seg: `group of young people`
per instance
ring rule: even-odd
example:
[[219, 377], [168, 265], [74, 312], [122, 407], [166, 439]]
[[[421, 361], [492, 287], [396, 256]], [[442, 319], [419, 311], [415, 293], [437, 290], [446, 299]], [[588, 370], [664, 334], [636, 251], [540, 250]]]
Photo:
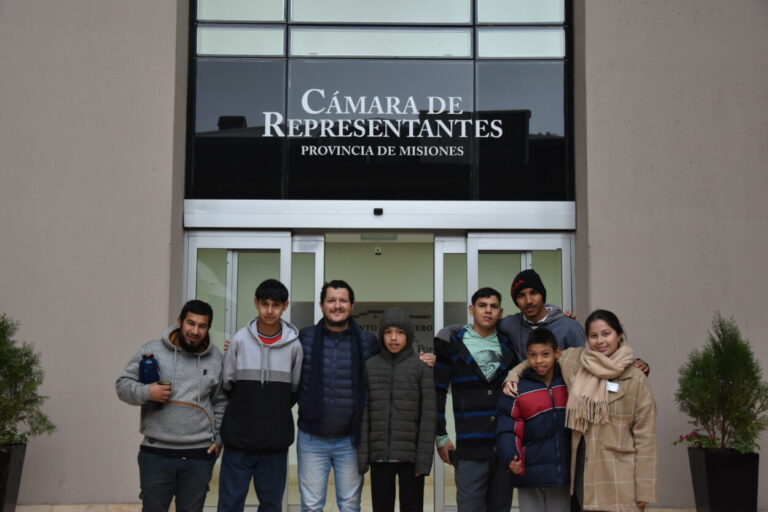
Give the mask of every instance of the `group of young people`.
[[[384, 310], [377, 335], [360, 328], [352, 318], [355, 296], [349, 284], [338, 279], [324, 284], [319, 301], [324, 317], [315, 325], [299, 330], [281, 317], [289, 304], [287, 287], [272, 278], [259, 284], [254, 297], [258, 316], [237, 332], [223, 355], [207, 336], [214, 314], [209, 305], [196, 299], [184, 305], [176, 325], [138, 350], [116, 382], [118, 396], [127, 403], [142, 406], [139, 462], [143, 510], [166, 512], [174, 496], [177, 511], [201, 511], [216, 458], [222, 449], [218, 510], [241, 512], [252, 480], [262, 512], [281, 510], [285, 484], [288, 448], [294, 441], [293, 405], [298, 402], [297, 462], [302, 511], [323, 511], [330, 470], [334, 473], [337, 506], [341, 512], [360, 510], [364, 474], [370, 470], [373, 511], [394, 511], [397, 481], [400, 511], [423, 511], [424, 478], [431, 472], [434, 447], [444, 463], [454, 464], [459, 512], [510, 511], [514, 486], [519, 488], [521, 512], [587, 510], [623, 511], [640, 510], [655, 499], [655, 405], [646, 380], [647, 364], [635, 358], [616, 316], [598, 309], [585, 322], [587, 337], [577, 322], [546, 301], [546, 290], [537, 272], [527, 269], [514, 278], [510, 292], [521, 313], [502, 318], [501, 293], [491, 288], [481, 288], [470, 299], [471, 324], [441, 328], [434, 342], [435, 354], [417, 354], [409, 313], [400, 307]], [[158, 382], [143, 382], [141, 364], [151, 354], [159, 367]], [[450, 390], [456, 434], [455, 443], [447, 436], [445, 410]]]

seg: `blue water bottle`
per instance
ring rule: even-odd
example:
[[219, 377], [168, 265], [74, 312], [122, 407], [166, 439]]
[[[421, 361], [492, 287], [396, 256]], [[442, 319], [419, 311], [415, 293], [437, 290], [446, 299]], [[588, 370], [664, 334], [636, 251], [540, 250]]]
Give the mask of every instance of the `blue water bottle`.
[[[144, 354], [139, 365], [139, 381], [144, 384], [151, 384], [159, 381], [159, 365], [153, 354]], [[150, 400], [143, 407], [153, 407], [157, 408], [163, 405], [161, 403]]]

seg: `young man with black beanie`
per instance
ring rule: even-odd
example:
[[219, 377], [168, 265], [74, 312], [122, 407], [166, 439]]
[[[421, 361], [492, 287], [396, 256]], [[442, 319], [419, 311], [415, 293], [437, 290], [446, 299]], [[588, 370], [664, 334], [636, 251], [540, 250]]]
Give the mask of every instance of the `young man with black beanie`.
[[546, 289], [538, 273], [532, 269], [526, 269], [517, 274], [513, 280], [511, 288], [511, 297], [521, 312], [513, 315], [508, 315], [501, 320], [498, 328], [508, 336], [519, 359], [523, 361], [526, 357], [526, 349], [525, 344], [531, 331], [542, 326], [553, 332], [561, 349], [584, 346], [586, 338], [584, 331], [577, 321], [566, 316], [558, 306], [546, 303]]

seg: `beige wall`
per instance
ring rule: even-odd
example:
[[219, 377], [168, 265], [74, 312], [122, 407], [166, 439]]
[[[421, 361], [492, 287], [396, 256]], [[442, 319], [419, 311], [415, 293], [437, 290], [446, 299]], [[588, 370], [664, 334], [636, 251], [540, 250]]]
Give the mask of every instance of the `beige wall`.
[[[703, 345], [713, 312], [733, 315], [751, 341], [768, 377], [768, 351], [765, 296], [768, 285], [768, 222], [768, 59], [764, 56], [768, 43], [768, 3], [762, 0], [728, 2], [693, 0], [645, 1], [590, 0], [578, 3], [579, 17], [585, 22], [578, 45], [584, 62], [576, 81], [586, 85], [586, 102], [580, 107], [577, 127], [581, 183], [579, 187], [579, 282], [581, 314], [587, 313], [586, 307], [609, 307], [622, 318], [633, 345], [653, 367], [651, 377], [659, 408], [659, 443], [662, 467], [661, 502], [671, 507], [693, 504], [685, 449], [670, 446], [676, 436], [691, 429], [672, 401], [678, 368], [691, 348]], [[768, 432], [762, 435], [761, 475], [768, 475]], [[759, 508], [768, 508], [768, 487], [761, 485]]]
[[[0, 12], [0, 309], [23, 322], [20, 337], [41, 349], [46, 376], [43, 392], [51, 397], [43, 408], [59, 428], [54, 436], [34, 439], [28, 447], [20, 498], [21, 503], [121, 502], [137, 500], [138, 480], [136, 461], [138, 410], [116, 400], [113, 382], [138, 345], [158, 335], [169, 322], [169, 302], [178, 309], [181, 253], [181, 211], [183, 142], [173, 136], [184, 131], [184, 79], [177, 88], [177, 73], [185, 74], [185, 53], [177, 56], [177, 4], [169, 1], [73, 0], [65, 2], [37, 0], [2, 0]], [[186, 38], [180, 47], [186, 53]]]

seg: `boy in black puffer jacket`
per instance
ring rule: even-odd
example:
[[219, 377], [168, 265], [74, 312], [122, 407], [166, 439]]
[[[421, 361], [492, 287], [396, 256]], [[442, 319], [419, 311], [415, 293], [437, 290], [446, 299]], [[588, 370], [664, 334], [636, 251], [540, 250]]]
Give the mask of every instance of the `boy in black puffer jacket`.
[[527, 354], [530, 367], [526, 369], [518, 385], [518, 396], [514, 399], [503, 394], [498, 404], [497, 446], [500, 460], [504, 462], [513, 474], [513, 485], [519, 488], [520, 512], [570, 512], [570, 432], [565, 426], [565, 409], [568, 398], [568, 391], [557, 362], [561, 351], [553, 333], [543, 326], [531, 331], [527, 341]]
[[358, 461], [361, 474], [371, 467], [371, 493], [374, 512], [390, 512], [394, 510], [395, 480], [399, 478], [400, 508], [402, 512], [423, 510], [424, 477], [431, 471], [436, 418], [435, 392], [431, 368], [421, 362], [413, 347], [414, 336], [408, 313], [403, 308], [389, 308], [383, 314], [378, 336], [382, 347], [381, 352], [367, 361], [368, 397], [363, 417], [362, 434], [358, 455]]

